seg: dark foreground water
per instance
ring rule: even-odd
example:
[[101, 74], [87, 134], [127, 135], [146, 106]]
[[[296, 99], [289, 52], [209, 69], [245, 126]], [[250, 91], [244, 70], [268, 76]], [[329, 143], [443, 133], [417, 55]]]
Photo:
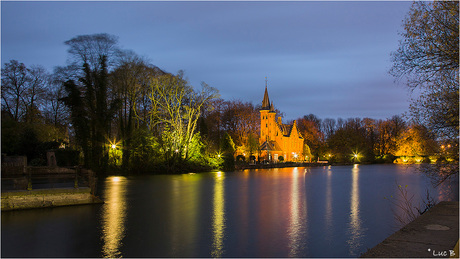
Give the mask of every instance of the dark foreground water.
[[455, 190], [433, 189], [424, 175], [414, 173], [414, 167], [391, 165], [357, 165], [349, 166], [252, 170], [228, 173], [219, 172], [197, 174], [124, 177], [107, 177], [99, 187], [104, 204], [5, 212], [1, 214], [1, 257], [356, 257], [377, 244], [399, 228], [393, 213], [401, 213], [390, 201], [399, 195], [397, 184], [402, 185], [413, 198], [413, 204], [418, 205], [428, 190], [436, 200], [458, 200], [458, 181], [452, 184]]

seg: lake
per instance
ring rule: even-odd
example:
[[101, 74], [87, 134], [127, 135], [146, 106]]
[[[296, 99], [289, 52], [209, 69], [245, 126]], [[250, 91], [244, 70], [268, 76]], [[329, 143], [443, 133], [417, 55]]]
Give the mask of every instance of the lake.
[[219, 172], [177, 175], [132, 176], [112, 176], [101, 180], [98, 189], [105, 204], [2, 212], [1, 257], [355, 257], [376, 245], [401, 227], [393, 215], [401, 212], [393, 202], [400, 196], [398, 185], [407, 192], [415, 206], [419, 206], [428, 191], [435, 200], [458, 200], [458, 181], [435, 189], [424, 175], [416, 172], [417, 166], [391, 165], [356, 165], [352, 166], [297, 167], [293, 168], [258, 169], [233, 172]]

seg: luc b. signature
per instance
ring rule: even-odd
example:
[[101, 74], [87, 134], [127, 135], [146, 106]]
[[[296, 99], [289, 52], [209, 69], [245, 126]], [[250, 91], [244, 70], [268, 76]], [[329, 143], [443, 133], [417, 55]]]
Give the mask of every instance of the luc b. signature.
[[432, 252], [432, 255], [435, 257], [444, 257], [448, 256], [452, 257], [456, 255], [455, 254], [454, 250], [439, 251], [433, 250], [429, 248], [428, 251], [428, 252]]

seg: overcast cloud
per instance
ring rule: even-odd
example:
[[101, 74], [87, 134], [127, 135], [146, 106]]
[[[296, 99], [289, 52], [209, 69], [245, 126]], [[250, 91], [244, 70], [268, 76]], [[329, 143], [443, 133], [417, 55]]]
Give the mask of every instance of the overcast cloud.
[[258, 104], [262, 101], [266, 76], [268, 80], [269, 95], [276, 107], [285, 113], [287, 119], [293, 119], [312, 113], [322, 118], [368, 117], [382, 119], [405, 112], [408, 108], [408, 93], [404, 86], [396, 84], [388, 72], [391, 66], [390, 53], [397, 49], [402, 21], [412, 2], [11, 2], [1, 1], [2, 65], [10, 60], [15, 59], [28, 65], [39, 64], [52, 71], [53, 67], [66, 65], [67, 49], [63, 42], [78, 35], [100, 33], [108, 33], [118, 36], [120, 45], [150, 59], [151, 63], [169, 72], [175, 73], [182, 68], [193, 86], [198, 87], [202, 81], [218, 89], [225, 100], [240, 99]]

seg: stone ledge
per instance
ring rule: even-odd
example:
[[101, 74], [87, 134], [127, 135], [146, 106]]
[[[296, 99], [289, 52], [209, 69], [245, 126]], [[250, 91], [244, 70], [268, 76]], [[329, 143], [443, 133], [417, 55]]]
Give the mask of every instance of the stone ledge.
[[[395, 233], [373, 248], [364, 253], [361, 257], [366, 258], [372, 258], [376, 257], [383, 258], [404, 258], [402, 257], [419, 258], [450, 257], [459, 239], [459, 202], [440, 202], [436, 206], [407, 225]], [[455, 258], [459, 256], [457, 251]]]
[[101, 200], [91, 194], [90, 188], [84, 187], [82, 188], [67, 188], [45, 189], [40, 189], [28, 191], [16, 191], [2, 192], [1, 199], [1, 210], [3, 211], [24, 209], [39, 208], [60, 206], [81, 205], [85, 204], [102, 203]]

